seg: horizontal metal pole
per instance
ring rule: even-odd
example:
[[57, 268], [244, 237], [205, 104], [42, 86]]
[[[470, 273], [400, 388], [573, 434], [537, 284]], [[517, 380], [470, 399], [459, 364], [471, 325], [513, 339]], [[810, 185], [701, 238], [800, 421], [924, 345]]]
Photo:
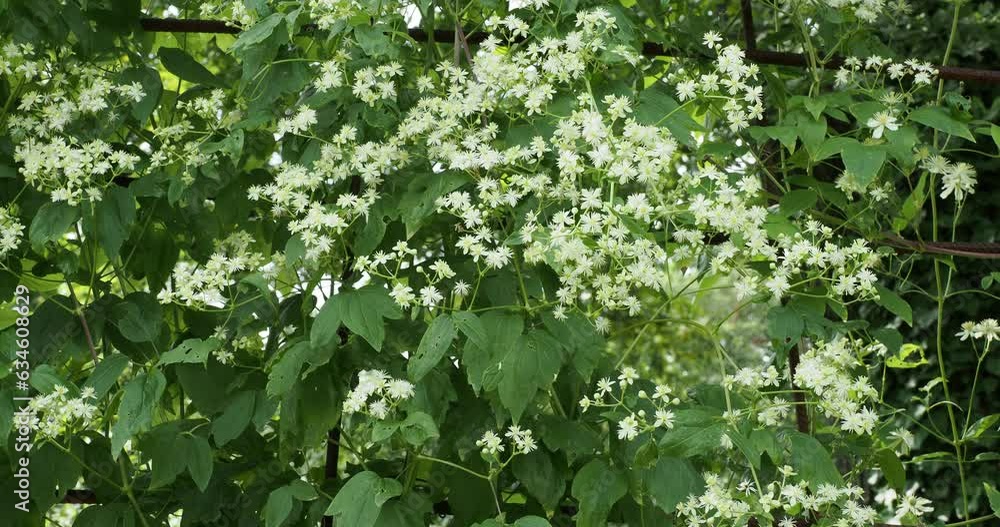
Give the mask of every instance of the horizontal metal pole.
[[[226, 22], [215, 20], [146, 18], [139, 20], [144, 31], [155, 32], [238, 34], [242, 29]], [[751, 48], [746, 50], [747, 59], [760, 64], [799, 67], [808, 67], [808, 62], [804, 54], [770, 51]], [[989, 83], [1000, 83], [1000, 70], [995, 70], [948, 66], [939, 66], [940, 77], [945, 79]], [[642, 53], [647, 56], [675, 56], [684, 55], [677, 50], [667, 48], [656, 42], [643, 42]], [[446, 30], [434, 30], [434, 41], [445, 43], [454, 42], [455, 31]], [[420, 28], [411, 28], [407, 31], [411, 37], [417, 40], [427, 40], [428, 33]], [[823, 64], [823, 68], [832, 69], [839, 68], [843, 63], [843, 58], [837, 57]], [[466, 33], [467, 42], [474, 43], [481, 42], [486, 36], [481, 33]], [[312, 23], [302, 26], [303, 32], [311, 32], [317, 29]], [[747, 39], [748, 44], [753, 40]]]

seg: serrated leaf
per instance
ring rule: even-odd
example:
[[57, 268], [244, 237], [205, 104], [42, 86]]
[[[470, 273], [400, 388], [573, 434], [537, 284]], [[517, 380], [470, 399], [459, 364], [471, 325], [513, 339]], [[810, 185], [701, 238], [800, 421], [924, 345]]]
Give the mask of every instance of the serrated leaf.
[[565, 481], [557, 471], [548, 452], [544, 450], [537, 450], [529, 454], [515, 457], [512, 463], [513, 472], [517, 479], [525, 485], [529, 494], [533, 496], [548, 511], [555, 510], [565, 491]]
[[380, 351], [385, 337], [384, 319], [400, 319], [404, 315], [382, 286], [368, 286], [357, 290], [343, 291], [329, 299], [324, 305], [315, 319], [310, 335], [312, 345], [318, 348], [332, 345], [338, 338], [336, 331], [342, 322], [350, 331], [360, 336], [372, 346], [376, 351]]
[[705, 408], [676, 410], [675, 414], [674, 427], [665, 431], [659, 441], [661, 455], [682, 458], [692, 457], [698, 455], [707, 455], [721, 445], [721, 438], [726, 426], [715, 411]]
[[511, 349], [503, 359], [500, 371], [499, 395], [504, 406], [510, 411], [513, 421], [517, 423], [536, 393], [551, 384], [561, 365], [560, 344], [545, 330], [535, 330], [521, 337], [520, 341]]
[[[887, 367], [898, 369], [908, 369], [929, 363], [924, 354], [923, 347], [912, 343], [908, 343], [901, 346], [896, 354], [886, 359], [885, 363]], [[908, 359], [915, 351], [919, 354], [919, 359], [915, 361]]]
[[412, 412], [407, 417], [399, 426], [401, 434], [405, 441], [414, 446], [421, 446], [430, 439], [439, 437], [439, 432], [436, 424], [431, 416], [423, 412]]
[[49, 242], [60, 239], [78, 219], [78, 208], [69, 205], [64, 202], [47, 202], [40, 208], [30, 224], [28, 234], [29, 240], [33, 246], [39, 247]]
[[661, 457], [653, 467], [644, 471], [643, 478], [644, 487], [653, 499], [655, 504], [668, 514], [673, 514], [677, 504], [687, 499], [691, 495], [700, 495], [704, 487], [704, 482], [699, 472], [689, 460], [670, 457]]
[[579, 502], [579, 511], [576, 516], [576, 526], [581, 527], [602, 527], [606, 525], [607, 517], [615, 503], [628, 492], [628, 481], [624, 472], [611, 466], [606, 460], [599, 458], [590, 461], [575, 475], [572, 486], [572, 496]]
[[1000, 492], [989, 483], [987, 482], [983, 482], [984, 488], [991, 510], [995, 516], [1000, 517]]
[[378, 518], [382, 505], [390, 499], [402, 493], [402, 486], [397, 480], [381, 477], [372, 471], [365, 471], [354, 475], [338, 492], [324, 514], [337, 518], [337, 524], [354, 527], [372, 527]]
[[445, 355], [457, 335], [457, 331], [451, 317], [445, 313], [435, 318], [422, 337], [416, 352], [409, 360], [407, 366], [408, 375], [412, 381], [417, 382], [435, 367]]
[[266, 388], [267, 394], [272, 397], [280, 397], [290, 390], [298, 380], [304, 364], [312, 351], [312, 347], [308, 341], [298, 341], [288, 347], [280, 357], [272, 366], [268, 375], [268, 380]]
[[217, 339], [211, 338], [206, 340], [194, 338], [184, 341], [173, 349], [160, 356], [160, 364], [192, 363], [199, 364], [205, 364], [210, 353], [215, 350], [219, 349], [221, 345]]
[[823, 483], [839, 486], [843, 486], [843, 478], [837, 469], [829, 452], [819, 441], [809, 435], [798, 432], [792, 431], [788, 433], [790, 449], [790, 458], [789, 463], [796, 471], [801, 480], [808, 482], [809, 488], [816, 492]]
[[863, 188], [867, 188], [876, 178], [886, 159], [886, 152], [882, 148], [864, 144], [855, 141], [844, 145], [841, 153], [845, 169], [853, 173], [859, 185]]
[[112, 427], [111, 447], [113, 456], [117, 458], [126, 441], [149, 426], [152, 421], [153, 413], [166, 386], [166, 379], [159, 370], [154, 369], [149, 373], [141, 373], [134, 378], [125, 386], [122, 399], [118, 411], [118, 419]]

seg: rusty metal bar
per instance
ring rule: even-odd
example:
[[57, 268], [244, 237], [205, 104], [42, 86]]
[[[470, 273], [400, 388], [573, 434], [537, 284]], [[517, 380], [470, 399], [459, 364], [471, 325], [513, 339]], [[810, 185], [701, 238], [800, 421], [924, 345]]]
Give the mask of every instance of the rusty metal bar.
[[[797, 67], [804, 67], [808, 66], [806, 57], [801, 54], [757, 49], [750, 0], [741, 0], [745, 44], [747, 59], [760, 64]], [[140, 20], [140, 25], [145, 31], [156, 32], [238, 34], [242, 29], [227, 22], [215, 20], [145, 18]], [[950, 66], [938, 66], [941, 79], [1000, 84], [1000, 70], [995, 70]], [[642, 53], [647, 56], [683, 56], [683, 53], [675, 49], [666, 48], [656, 42], [643, 42]], [[455, 32], [446, 30], [434, 30], [435, 42], [454, 42]], [[416, 40], [426, 40], [427, 32], [420, 28], [410, 28], [407, 33]], [[827, 69], [837, 69], [844, 63], [842, 57], [836, 57], [821, 65]], [[480, 43], [486, 36], [481, 33], [467, 33], [466, 38], [469, 43]], [[307, 24], [302, 27], [303, 32], [310, 32], [316, 30], [316, 25]]]

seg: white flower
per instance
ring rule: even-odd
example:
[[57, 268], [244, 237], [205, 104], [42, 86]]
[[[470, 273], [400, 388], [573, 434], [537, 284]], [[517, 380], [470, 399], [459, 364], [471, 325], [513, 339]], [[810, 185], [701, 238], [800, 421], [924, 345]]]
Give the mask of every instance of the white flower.
[[674, 419], [675, 415], [672, 411], [660, 409], [655, 412], [656, 419], [654, 425], [654, 426], [658, 428], [663, 427], [668, 429], [672, 429], [674, 425]]
[[443, 300], [443, 296], [434, 286], [425, 286], [420, 291], [422, 305], [426, 307], [433, 307]]
[[408, 399], [414, 395], [414, 386], [406, 380], [397, 379], [390, 382], [387, 387], [387, 392], [388, 396], [394, 399]]
[[908, 494], [902, 498], [896, 512], [901, 516], [905, 516], [911, 514], [914, 516], [919, 517], [928, 512], [933, 512], [933, 507], [929, 506], [931, 501], [912, 494]]
[[946, 198], [953, 193], [956, 201], [962, 201], [966, 195], [975, 193], [976, 179], [976, 172], [974, 168], [967, 163], [957, 163], [948, 167], [944, 172], [941, 179], [942, 187], [941, 198]]
[[631, 440], [638, 436], [638, 422], [634, 415], [630, 415], [619, 422], [618, 427], [618, 433], [617, 435], [618, 439], [622, 439]]
[[618, 378], [620, 386], [623, 388], [632, 384], [640, 377], [633, 367], [624, 367], [621, 372]]
[[309, 129], [309, 127], [317, 123], [316, 111], [308, 107], [302, 106], [296, 115], [290, 118], [281, 119], [277, 126], [277, 133], [280, 135], [287, 134], [299, 134]]
[[709, 31], [704, 34], [703, 38], [703, 42], [706, 47], [713, 49], [718, 47], [718, 43], [722, 41], [722, 38], [718, 32], [714, 31]]
[[502, 438], [493, 431], [486, 431], [481, 439], [476, 442], [476, 445], [479, 446], [484, 454], [493, 455], [504, 451], [504, 447], [502, 443]]
[[866, 124], [869, 128], [873, 128], [872, 137], [878, 139], [882, 137], [885, 130], [893, 131], [898, 130], [899, 126], [895, 117], [885, 110], [877, 113], [868, 120]]

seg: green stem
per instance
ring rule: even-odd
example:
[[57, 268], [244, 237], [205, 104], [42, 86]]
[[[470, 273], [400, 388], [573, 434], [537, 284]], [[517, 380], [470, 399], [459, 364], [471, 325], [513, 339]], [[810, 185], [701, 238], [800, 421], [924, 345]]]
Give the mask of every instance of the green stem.
[[449, 461], [426, 455], [419, 454], [415, 457], [418, 459], [434, 462], [448, 466], [465, 472], [476, 477], [486, 480], [490, 480], [489, 476], [479, 473], [465, 467]]

